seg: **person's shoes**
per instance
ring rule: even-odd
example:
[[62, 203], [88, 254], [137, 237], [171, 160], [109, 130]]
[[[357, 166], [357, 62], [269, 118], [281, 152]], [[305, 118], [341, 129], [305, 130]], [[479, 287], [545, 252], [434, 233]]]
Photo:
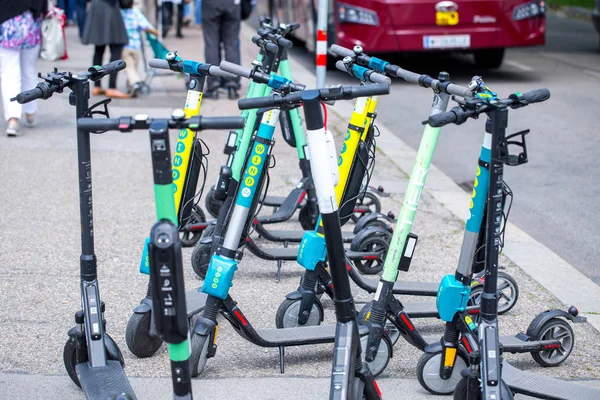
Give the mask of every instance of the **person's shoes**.
[[210, 99], [218, 99], [219, 97], [218, 89], [213, 90], [207, 91], [203, 93], [203, 98]]
[[141, 84], [138, 82], [137, 82], [130, 86], [128, 93], [131, 98], [135, 98], [138, 97], [138, 94], [141, 88]]
[[35, 113], [31, 114], [29, 114], [25, 113], [26, 121], [27, 126], [31, 128], [36, 126]]
[[187, 17], [183, 19], [183, 25], [184, 27], [188, 27], [192, 22], [192, 19], [189, 17]]
[[232, 87], [228, 88], [228, 98], [234, 100], [239, 98], [240, 97], [236, 89]]
[[121, 90], [115, 89], [107, 89], [105, 93], [106, 96], [112, 98], [119, 98], [124, 99], [132, 97], [128, 94], [120, 91]]
[[16, 118], [12, 118], [8, 120], [7, 124], [6, 133], [8, 136], [15, 137], [20, 135], [20, 129], [19, 120]]
[[105, 94], [105, 91], [100, 87], [94, 87], [92, 90], [92, 95], [101, 95]]
[[176, 37], [179, 38], [184, 38], [184, 34], [183, 36], [182, 33], [176, 33]]

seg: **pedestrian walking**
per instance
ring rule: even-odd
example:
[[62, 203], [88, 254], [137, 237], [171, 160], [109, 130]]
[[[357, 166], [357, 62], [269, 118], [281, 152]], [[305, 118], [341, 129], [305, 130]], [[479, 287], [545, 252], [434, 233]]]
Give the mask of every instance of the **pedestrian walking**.
[[[221, 43], [224, 50], [224, 60], [234, 63], [240, 63], [240, 54], [239, 41], [241, 14], [240, 0], [202, 0], [202, 17], [203, 33], [205, 44], [205, 62], [217, 65], [221, 62]], [[240, 78], [221, 78], [209, 76], [207, 80], [207, 90], [202, 97], [218, 99], [218, 90], [221, 86], [227, 89], [229, 99], [235, 99], [239, 98]]]
[[86, 14], [87, 4], [88, 0], [75, 0], [75, 10], [76, 18], [79, 34], [80, 40], [83, 36], [85, 26]]
[[[127, 32], [119, 8], [119, 0], [92, 0], [90, 7], [87, 13], [85, 27], [82, 42], [85, 44], [93, 44], [95, 47], [93, 58], [93, 65], [101, 65], [106, 46], [109, 46], [110, 52], [110, 61], [114, 61], [121, 58], [123, 48], [128, 42]], [[117, 81], [117, 71], [109, 75], [109, 88], [106, 92], [102, 89], [100, 81], [94, 82], [94, 87], [91, 94], [98, 95], [104, 94], [108, 97], [119, 98], [127, 98], [131, 96], [117, 89], [116, 85]]]
[[177, 7], [176, 28], [176, 38], [183, 38], [182, 30], [184, 9], [183, 6], [183, 2], [189, 2], [189, 0], [163, 0], [162, 5], [162, 36], [164, 39], [167, 35], [173, 24], [173, 15]]
[[18, 136], [20, 132], [20, 121], [24, 112], [27, 125], [32, 128], [35, 124], [35, 114], [37, 110], [37, 100], [22, 105], [16, 102], [9, 101], [20, 92], [34, 88], [37, 84], [36, 63], [39, 55], [41, 40], [41, 16], [47, 12], [47, 0], [0, 0], [0, 81], [5, 120], [7, 121], [6, 134], [10, 136]]
[[141, 87], [141, 81], [138, 72], [141, 55], [142, 42], [141, 39], [141, 32], [148, 32], [156, 36], [160, 34], [154, 28], [140, 10], [134, 7], [134, 0], [120, 0], [122, 9], [121, 11], [123, 19], [127, 32], [128, 38], [128, 42], [123, 51], [122, 58], [127, 64], [125, 71], [128, 79], [128, 92], [131, 97], [137, 97], [138, 92]]

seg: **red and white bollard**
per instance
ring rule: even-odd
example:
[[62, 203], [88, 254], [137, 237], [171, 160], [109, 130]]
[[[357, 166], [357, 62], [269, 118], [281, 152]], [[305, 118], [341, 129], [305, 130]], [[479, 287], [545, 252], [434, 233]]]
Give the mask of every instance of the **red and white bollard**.
[[316, 87], [321, 88], [325, 87], [326, 70], [327, 62], [327, 36], [328, 6], [329, 0], [318, 0], [316, 47]]

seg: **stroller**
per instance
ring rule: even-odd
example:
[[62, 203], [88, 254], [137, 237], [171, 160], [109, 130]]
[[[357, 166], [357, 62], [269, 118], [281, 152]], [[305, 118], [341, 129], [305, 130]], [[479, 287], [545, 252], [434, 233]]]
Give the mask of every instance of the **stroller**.
[[[144, 42], [141, 52], [146, 76], [141, 85], [139, 93], [144, 96], [150, 94], [151, 90], [150, 86], [153, 78], [163, 76], [173, 76], [173, 72], [168, 71], [166, 72], [161, 72], [148, 66], [148, 60], [146, 56], [146, 51], [145, 49], [146, 45]], [[153, 58], [162, 59], [164, 60], [169, 51], [159, 40], [156, 36], [149, 33], [146, 33], [147, 44], [151, 49], [153, 53]]]

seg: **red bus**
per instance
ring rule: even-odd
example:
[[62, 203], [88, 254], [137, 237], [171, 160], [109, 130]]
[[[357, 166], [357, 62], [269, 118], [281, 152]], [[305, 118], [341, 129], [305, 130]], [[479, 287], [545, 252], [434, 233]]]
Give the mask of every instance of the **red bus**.
[[[477, 66], [483, 68], [498, 68], [502, 63], [505, 47], [536, 46], [545, 44], [545, 0], [342, 0], [329, 0], [328, 37], [329, 45], [336, 44], [349, 48], [360, 44], [369, 54], [403, 52], [449, 51], [472, 52]], [[297, 39], [304, 41], [309, 51], [315, 50], [317, 0], [257, 0], [256, 11], [258, 15], [276, 16], [278, 21], [284, 22], [297, 21], [302, 27], [292, 33]]]

